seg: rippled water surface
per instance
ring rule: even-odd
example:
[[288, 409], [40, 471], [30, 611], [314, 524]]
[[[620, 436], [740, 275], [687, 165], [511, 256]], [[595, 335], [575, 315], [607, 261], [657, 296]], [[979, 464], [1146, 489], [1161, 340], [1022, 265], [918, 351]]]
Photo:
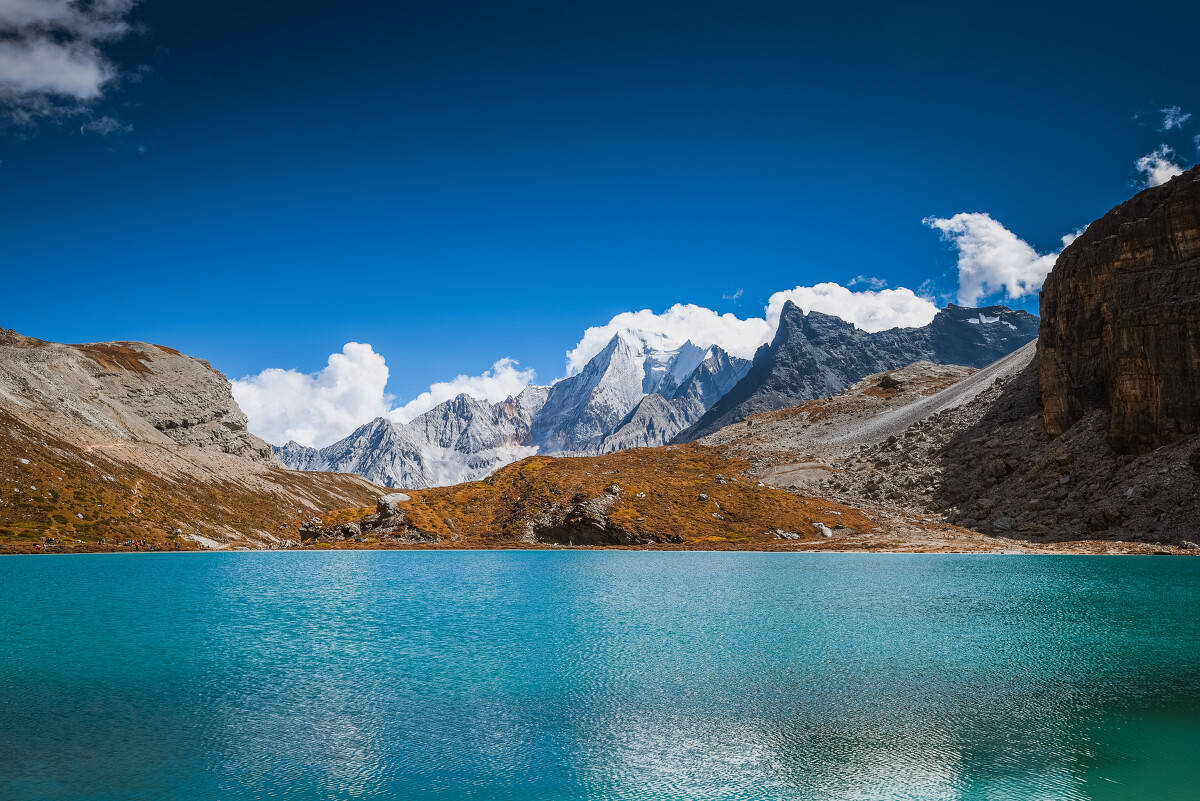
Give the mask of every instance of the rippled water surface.
[[598, 552], [329, 552], [61, 556], [0, 558], [0, 799], [341, 799], [1195, 799], [1200, 740], [1200, 558]]

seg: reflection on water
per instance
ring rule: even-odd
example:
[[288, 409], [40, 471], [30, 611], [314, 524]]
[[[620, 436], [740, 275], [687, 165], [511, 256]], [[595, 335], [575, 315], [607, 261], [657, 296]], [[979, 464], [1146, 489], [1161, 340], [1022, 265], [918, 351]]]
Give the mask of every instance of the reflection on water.
[[1200, 752], [1200, 560], [1154, 558], [581, 552], [425, 552], [112, 555], [0, 559], [0, 797], [19, 799], [257, 799], [261, 798], [544, 799], [1110, 799], [1187, 797], [1194, 754]]

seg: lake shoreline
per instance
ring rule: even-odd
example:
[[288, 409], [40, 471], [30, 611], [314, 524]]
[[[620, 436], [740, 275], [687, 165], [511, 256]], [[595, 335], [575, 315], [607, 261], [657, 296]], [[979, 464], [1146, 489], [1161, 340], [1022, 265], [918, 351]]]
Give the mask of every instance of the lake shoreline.
[[1036, 543], [995, 542], [991, 537], [973, 547], [940, 546], [935, 543], [914, 543], [909, 547], [871, 547], [856, 543], [847, 543], [845, 547], [832, 547], [822, 542], [823, 547], [806, 547], [806, 543], [785, 542], [776, 547], [689, 547], [685, 545], [661, 545], [639, 546], [607, 545], [599, 546], [527, 545], [499, 544], [492, 546], [468, 546], [436, 543], [409, 545], [312, 545], [283, 548], [184, 548], [148, 550], [117, 547], [72, 547], [50, 546], [43, 550], [23, 545], [12, 547], [0, 546], [0, 556], [31, 556], [103, 554], [283, 553], [366, 552], [464, 552], [487, 551], [514, 552], [560, 552], [605, 551], [669, 553], [888, 554], [1042, 556], [1062, 555], [1101, 556], [1200, 556], [1200, 551], [1167, 544], [1094, 540]]

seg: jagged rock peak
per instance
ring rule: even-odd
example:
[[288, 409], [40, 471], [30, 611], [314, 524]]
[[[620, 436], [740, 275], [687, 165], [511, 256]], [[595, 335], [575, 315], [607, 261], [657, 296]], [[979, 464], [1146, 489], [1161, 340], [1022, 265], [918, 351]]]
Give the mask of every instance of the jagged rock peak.
[[771, 343], [759, 349], [747, 374], [703, 415], [698, 422], [678, 435], [676, 441], [695, 439], [752, 414], [785, 408], [816, 398], [837, 394], [867, 375], [900, 367], [922, 359], [929, 362], [983, 367], [1037, 337], [1037, 317], [996, 305], [980, 309], [950, 306], [938, 313], [930, 324], [920, 327], [867, 332], [840, 318], [817, 311], [805, 312], [788, 300], [781, 311], [779, 326]]

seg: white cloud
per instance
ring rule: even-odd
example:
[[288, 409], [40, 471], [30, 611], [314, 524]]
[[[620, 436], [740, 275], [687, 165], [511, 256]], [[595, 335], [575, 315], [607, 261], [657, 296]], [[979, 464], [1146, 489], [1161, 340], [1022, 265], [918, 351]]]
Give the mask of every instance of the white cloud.
[[[940, 231], [945, 239], [952, 242], [958, 250], [958, 302], [965, 305], [977, 305], [982, 298], [1002, 292], [1010, 299], [1018, 299], [1036, 293], [1056, 261], [1058, 252], [1040, 255], [1028, 244], [986, 213], [960, 213], [948, 218], [927, 218], [922, 222]], [[1064, 247], [1076, 238], [1080, 232], [1062, 237]]]
[[248, 417], [250, 431], [271, 443], [282, 445], [291, 439], [303, 445], [322, 447], [345, 437], [358, 427], [378, 417], [386, 417], [397, 422], [405, 422], [439, 404], [463, 393], [493, 402], [515, 395], [532, 381], [533, 370], [521, 370], [513, 359], [501, 359], [479, 376], [460, 375], [450, 381], [434, 383], [429, 389], [399, 408], [393, 406], [394, 397], [386, 393], [389, 370], [384, 358], [369, 344], [351, 342], [345, 344], [341, 352], [330, 355], [326, 366], [318, 373], [308, 374], [289, 369], [269, 368], [256, 375], [232, 382], [234, 397]]
[[605, 325], [589, 327], [575, 347], [567, 353], [567, 374], [572, 375], [580, 371], [589, 360], [602, 350], [618, 331], [628, 331], [650, 350], [674, 350], [688, 340], [701, 348], [718, 345], [732, 355], [744, 358], [752, 357], [756, 349], [774, 333], [763, 318], [741, 319], [731, 313], [720, 314], [710, 309], [692, 304], [676, 304], [660, 314], [647, 309], [617, 314]]
[[390, 411], [388, 417], [397, 422], [406, 422], [439, 404], [464, 394], [494, 403], [516, 395], [533, 381], [534, 373], [532, 369], [519, 369], [518, 362], [510, 358], [503, 358], [493, 364], [491, 368], [478, 376], [459, 375], [450, 381], [433, 383], [429, 389], [404, 405]]
[[39, 117], [80, 111], [99, 98], [117, 75], [117, 70], [101, 51], [101, 45], [120, 39], [132, 29], [126, 18], [138, 0], [97, 0], [87, 3], [58, 0], [0, 0], [0, 105], [11, 119], [19, 123], [28, 123]]
[[731, 300], [735, 301], [741, 298], [744, 293], [744, 288], [738, 288], [737, 290], [731, 293], [723, 294], [721, 299], [727, 300]]
[[800, 286], [773, 294], [768, 301], [766, 320], [772, 332], [777, 328], [780, 315], [786, 301], [790, 300], [805, 312], [816, 311], [836, 316], [865, 331], [874, 332], [897, 327], [920, 327], [932, 321], [939, 308], [932, 300], [919, 296], [907, 288], [854, 291], [831, 281], [810, 286]]
[[81, 133], [94, 133], [101, 136], [106, 136], [114, 134], [124, 134], [133, 131], [133, 125], [124, 124], [112, 117], [106, 115], [89, 121], [80, 126]]
[[1174, 128], [1181, 128], [1193, 114], [1187, 113], [1183, 113], [1180, 106], [1173, 106], [1160, 109], [1160, 111], [1163, 115], [1163, 124], [1159, 131], [1168, 131]]
[[801, 286], [775, 293], [770, 297], [763, 317], [740, 318], [730, 313], [720, 314], [713, 310], [692, 304], [676, 304], [660, 314], [647, 309], [617, 314], [607, 324], [587, 328], [582, 338], [567, 354], [567, 375], [577, 374], [618, 332], [627, 331], [648, 350], [670, 351], [689, 341], [700, 347], [719, 346], [732, 355], [751, 359], [758, 347], [770, 341], [776, 330], [784, 302], [790, 299], [806, 312], [813, 310], [835, 315], [867, 331], [878, 331], [893, 327], [918, 326], [929, 323], [938, 310], [933, 302], [905, 288], [855, 291], [835, 283], [822, 283], [814, 286]]
[[1165, 183], [1174, 177], [1183, 173], [1185, 169], [1172, 161], [1174, 152], [1172, 148], [1164, 144], [1152, 152], [1141, 157], [1135, 162], [1136, 169], [1143, 174], [1144, 181], [1147, 187], [1154, 187]]
[[852, 287], [861, 284], [866, 284], [871, 290], [879, 290], [887, 287], [887, 281], [878, 277], [861, 275], [861, 274], [851, 279], [846, 285]]
[[341, 353], [330, 354], [326, 367], [314, 374], [275, 368], [232, 382], [234, 397], [250, 420], [250, 431], [270, 442], [280, 445], [292, 439], [304, 445], [320, 447], [340, 439], [365, 422], [389, 413], [391, 398], [385, 392], [389, 371], [383, 356], [375, 352], [370, 344], [351, 342], [345, 344]]

